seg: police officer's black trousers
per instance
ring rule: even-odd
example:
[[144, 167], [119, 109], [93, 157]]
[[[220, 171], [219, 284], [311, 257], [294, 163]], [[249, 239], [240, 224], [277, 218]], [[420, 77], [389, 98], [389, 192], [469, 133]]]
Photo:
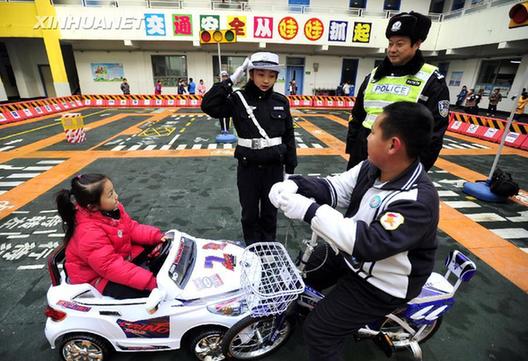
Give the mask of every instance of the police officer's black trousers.
[[367, 146], [367, 138], [370, 133], [370, 129], [361, 126], [358, 130], [356, 135], [354, 139], [349, 142], [348, 149], [350, 156], [349, 161], [347, 166], [347, 170], [351, 169], [362, 161], [366, 159], [368, 155]]
[[314, 310], [310, 312], [303, 326], [303, 331], [305, 342], [308, 347], [309, 361], [328, 361], [343, 360], [343, 348], [346, 337], [352, 335], [360, 328], [374, 321], [383, 319], [386, 314], [405, 304], [405, 300], [388, 295], [371, 285], [358, 276], [348, 267], [341, 254], [336, 255], [330, 247], [325, 252], [326, 243], [317, 247], [307, 265], [307, 270], [314, 269], [326, 258], [324, 265], [319, 269], [307, 275], [306, 283], [316, 289], [322, 290], [336, 284], [324, 299], [317, 304]]
[[276, 241], [277, 210], [269, 200], [268, 195], [272, 185], [283, 180], [283, 166], [280, 164], [260, 165], [252, 164], [244, 164], [239, 161], [237, 171], [237, 184], [239, 192], [239, 198], [242, 210], [241, 213], [241, 221], [243, 230], [244, 238], [247, 244], [262, 241]]

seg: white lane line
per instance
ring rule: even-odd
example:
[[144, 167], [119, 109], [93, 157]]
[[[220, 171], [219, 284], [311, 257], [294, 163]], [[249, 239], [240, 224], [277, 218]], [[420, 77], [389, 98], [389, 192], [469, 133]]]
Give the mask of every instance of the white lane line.
[[207, 149], [217, 149], [217, 144], [215, 143], [211, 144], [209, 144]]
[[296, 142], [301, 143], [303, 143], [303, 139], [299, 137], [295, 137]]
[[178, 150], [182, 150], [186, 148], [187, 145], [185, 144], [179, 144], [176, 149]]
[[33, 234], [46, 234], [56, 232], [55, 230], [44, 230], [40, 231], [34, 231]]
[[493, 232], [502, 238], [507, 239], [511, 239], [528, 238], [528, 231], [522, 228], [505, 228], [503, 229], [489, 229]]
[[125, 145], [119, 145], [111, 149], [111, 151], [118, 151], [123, 149], [127, 146]]
[[479, 208], [482, 207], [478, 204], [474, 202], [468, 201], [444, 201], [445, 204], [453, 208]]
[[39, 164], [59, 164], [65, 161], [63, 160], [43, 160], [36, 163]]
[[136, 144], [132, 146], [127, 150], [131, 151], [133, 151], [137, 150], [142, 147], [142, 144]]
[[443, 144], [443, 146], [441, 147], [448, 149], [454, 149], [454, 147], [446, 145], [447, 144]]
[[14, 146], [7, 146], [0, 148], [0, 152], [10, 150], [8, 149], [12, 149], [16, 147]]
[[46, 171], [54, 167], [52, 166], [32, 166], [28, 167], [26, 167], [25, 166], [24, 171]]
[[61, 237], [61, 238], [65, 236], [65, 234], [63, 233], [52, 233], [54, 234], [49, 234], [48, 237]]
[[166, 150], [170, 149], [171, 145], [167, 144], [160, 147], [161, 150]]
[[230, 143], [224, 143], [223, 145], [223, 149], [232, 149], [233, 147], [234, 146]]
[[21, 233], [19, 232], [2, 232], [1, 234], [0, 232], [0, 236], [18, 235]]
[[25, 182], [0, 182], [0, 187], [15, 187]]
[[7, 239], [14, 239], [25, 238], [29, 238], [30, 235], [28, 234], [20, 234], [18, 235], [13, 235], [7, 236]]
[[312, 143], [312, 145], [315, 149], [316, 148], [322, 149], [324, 147], [319, 144], [317, 143]]
[[12, 214], [27, 214], [31, 212], [28, 211], [16, 211], [12, 212]]
[[449, 190], [441, 190], [443, 191], [438, 191], [438, 193], [439, 197], [445, 197], [460, 196], [457, 193]]
[[502, 217], [495, 213], [478, 213], [476, 214], [466, 214], [466, 216], [476, 222], [497, 222], [506, 221], [506, 219]]
[[5, 143], [7, 145], [15, 144], [23, 141], [23, 139], [18, 139]]
[[298, 143], [297, 146], [299, 148], [308, 148], [308, 145], [307, 145], [303, 143]]
[[202, 145], [203, 144], [194, 144], [192, 147], [192, 149], [201, 149]]
[[520, 248], [521, 250], [527, 253], [528, 253], [528, 248]]
[[20, 170], [25, 168], [23, 167], [15, 167], [10, 165], [6, 165], [0, 164], [0, 170]]
[[166, 144], [169, 145], [169, 146], [173, 144], [174, 144], [174, 143], [180, 136], [180, 134], [177, 134], [176, 136], [171, 139], [171, 141], [169, 141], [169, 143]]
[[155, 144], [153, 145], [149, 145], [143, 150], [149, 151], [154, 149], [158, 146]]
[[33, 178], [41, 174], [42, 173], [14, 173], [10, 175], [5, 178], [14, 178], [21, 179], [19, 178], [26, 179]]
[[17, 270], [30, 270], [41, 269], [45, 267], [45, 265], [43, 264], [39, 265], [31, 265], [19, 266], [18, 265]]
[[38, 213], [56, 213], [59, 211], [55, 210], [43, 210]]
[[473, 143], [471, 144], [479, 148], [485, 149], [489, 149], [489, 147], [487, 147], [487, 146], [476, 143]]

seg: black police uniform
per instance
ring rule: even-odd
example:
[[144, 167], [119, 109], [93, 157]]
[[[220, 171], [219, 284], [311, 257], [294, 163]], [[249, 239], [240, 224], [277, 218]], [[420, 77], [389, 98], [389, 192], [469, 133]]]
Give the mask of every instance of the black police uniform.
[[[426, 170], [429, 170], [435, 162], [442, 148], [443, 138], [448, 126], [448, 114], [441, 108], [449, 104], [449, 91], [446, 84], [444, 76], [436, 71], [429, 79], [423, 90], [418, 103], [424, 104], [432, 113], [434, 119], [432, 139], [430, 146], [423, 151], [420, 155], [420, 159]], [[362, 124], [367, 114], [364, 108], [364, 92], [370, 80], [370, 73], [364, 80], [360, 87], [356, 101], [351, 113], [351, 119], [349, 123], [346, 145], [346, 153], [351, 154], [347, 168], [350, 169], [363, 160], [367, 159], [367, 138], [370, 133], [370, 129], [363, 127]], [[417, 50], [415, 55], [407, 64], [400, 66], [394, 66], [386, 56], [383, 62], [376, 71], [375, 78], [380, 79], [386, 76], [402, 76], [416, 74], [422, 67], [425, 61], [420, 50]]]
[[[295, 140], [292, 119], [287, 98], [271, 89], [265, 92], [260, 90], [250, 79], [247, 84], [240, 91], [253, 111], [258, 122], [270, 138], [281, 137], [281, 144], [274, 145], [260, 149], [257, 143], [254, 147], [249, 147], [238, 144], [235, 150], [235, 157], [238, 161], [237, 174], [237, 183], [242, 211], [241, 221], [245, 240], [248, 244], [260, 241], [276, 241], [276, 233], [277, 210], [269, 200], [268, 195], [272, 185], [283, 180], [284, 172], [292, 174], [297, 164]], [[238, 95], [232, 91], [232, 80], [228, 79], [215, 84], [204, 96], [201, 105], [203, 111], [214, 118], [231, 117], [239, 139], [253, 139], [263, 138], [258, 129], [249, 116], [244, 105]]]

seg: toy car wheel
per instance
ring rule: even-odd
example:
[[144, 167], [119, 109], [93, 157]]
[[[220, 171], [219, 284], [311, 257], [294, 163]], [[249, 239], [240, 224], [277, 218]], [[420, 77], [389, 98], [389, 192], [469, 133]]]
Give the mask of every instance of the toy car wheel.
[[226, 359], [222, 352], [221, 342], [226, 330], [219, 328], [213, 328], [211, 329], [203, 330], [194, 335], [191, 340], [189, 346], [191, 352], [195, 358], [201, 361], [220, 361]]
[[106, 341], [99, 337], [87, 334], [72, 334], [64, 337], [59, 349], [63, 360], [94, 361], [103, 361], [108, 359], [110, 351]]

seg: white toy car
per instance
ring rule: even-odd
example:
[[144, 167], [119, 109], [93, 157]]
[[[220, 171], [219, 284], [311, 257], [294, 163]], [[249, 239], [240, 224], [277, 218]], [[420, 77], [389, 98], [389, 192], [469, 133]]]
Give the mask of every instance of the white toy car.
[[244, 250], [233, 242], [199, 239], [172, 229], [167, 234], [168, 238], [158, 259], [162, 265], [157, 275], [158, 287], [146, 298], [119, 300], [103, 295], [89, 284], [69, 284], [65, 272], [59, 268], [64, 259], [64, 247], [59, 247], [47, 262], [53, 284], [47, 292], [47, 301], [45, 334], [52, 348], [58, 348], [63, 360], [107, 360], [111, 351], [125, 352], [175, 350], [186, 344], [198, 360], [224, 360], [220, 344], [224, 331], [249, 314], [240, 287], [240, 272], [236, 264]]

